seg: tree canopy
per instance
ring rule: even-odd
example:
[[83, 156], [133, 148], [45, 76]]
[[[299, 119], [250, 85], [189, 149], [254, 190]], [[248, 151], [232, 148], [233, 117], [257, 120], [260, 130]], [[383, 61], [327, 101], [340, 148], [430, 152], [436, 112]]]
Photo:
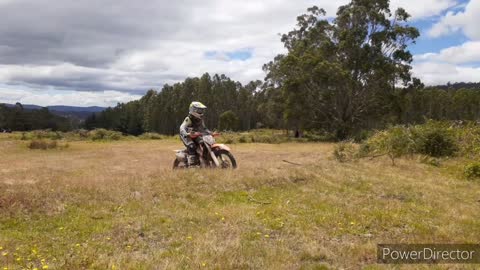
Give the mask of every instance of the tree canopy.
[[287, 121], [300, 128], [323, 128], [336, 133], [337, 138], [345, 138], [357, 129], [369, 127], [389, 110], [389, 101], [394, 93], [397, 85], [408, 86], [414, 82], [410, 74], [412, 57], [406, 47], [419, 36], [418, 29], [407, 25], [408, 13], [401, 8], [392, 13], [389, 8], [389, 0], [354, 0], [339, 8], [335, 19], [327, 20], [325, 11], [315, 6], [308, 9], [308, 13], [297, 18], [297, 28], [282, 36], [282, 41], [289, 52], [279, 56], [263, 67], [267, 74], [266, 80], [269, 87], [281, 91], [285, 106], [284, 114]]

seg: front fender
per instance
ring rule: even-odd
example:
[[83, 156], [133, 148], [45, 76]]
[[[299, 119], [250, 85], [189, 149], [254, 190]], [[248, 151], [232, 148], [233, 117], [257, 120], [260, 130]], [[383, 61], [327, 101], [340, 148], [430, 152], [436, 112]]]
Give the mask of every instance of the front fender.
[[212, 144], [212, 149], [218, 149], [225, 150], [231, 152], [231, 150], [227, 145], [223, 144], [214, 144], [213, 146]]

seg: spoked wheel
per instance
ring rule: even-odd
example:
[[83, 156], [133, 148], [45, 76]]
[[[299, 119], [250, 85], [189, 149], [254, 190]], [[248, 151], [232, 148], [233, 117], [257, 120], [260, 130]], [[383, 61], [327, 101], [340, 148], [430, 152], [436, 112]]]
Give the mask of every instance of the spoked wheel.
[[237, 164], [235, 159], [233, 155], [228, 151], [224, 150], [220, 150], [216, 152], [216, 156], [220, 163], [220, 168], [225, 169], [235, 169], [237, 168]]

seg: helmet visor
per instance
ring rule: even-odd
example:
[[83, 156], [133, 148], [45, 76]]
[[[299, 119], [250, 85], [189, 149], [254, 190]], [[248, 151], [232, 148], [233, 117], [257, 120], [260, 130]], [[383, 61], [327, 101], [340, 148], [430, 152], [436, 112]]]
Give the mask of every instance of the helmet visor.
[[200, 115], [203, 115], [205, 113], [205, 109], [203, 108], [194, 108], [194, 112]]

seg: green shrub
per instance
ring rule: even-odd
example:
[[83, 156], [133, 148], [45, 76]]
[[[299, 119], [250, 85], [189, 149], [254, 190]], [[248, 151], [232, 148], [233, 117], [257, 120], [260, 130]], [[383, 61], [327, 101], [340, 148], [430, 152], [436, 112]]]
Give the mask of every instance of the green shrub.
[[43, 150], [54, 149], [58, 147], [58, 144], [56, 140], [52, 140], [36, 139], [37, 140], [32, 140], [28, 145], [29, 148], [34, 150], [37, 149]]
[[384, 131], [377, 132], [364, 143], [369, 146], [363, 146], [363, 149], [368, 149], [368, 152], [374, 155], [387, 155], [391, 160], [393, 165], [395, 165], [395, 159], [405, 155], [410, 155], [414, 153], [414, 149], [415, 143], [413, 140], [409, 129], [403, 126], [396, 126], [388, 129]]
[[474, 122], [469, 122], [465, 126], [452, 128], [455, 135], [455, 141], [457, 142], [458, 150], [459, 154], [465, 157], [474, 158], [478, 158], [480, 153], [480, 125]]
[[84, 129], [79, 129], [67, 133], [66, 137], [73, 138], [77, 138], [81, 140], [90, 138], [89, 137], [89, 131]]
[[363, 143], [359, 145], [357, 153], [357, 157], [362, 158], [368, 157], [374, 150], [372, 146], [367, 143]]
[[350, 142], [341, 142], [337, 144], [336, 144], [334, 148], [333, 157], [338, 161], [344, 163], [342, 162], [347, 162], [351, 161], [355, 159], [357, 155], [357, 150], [354, 144]]
[[44, 139], [55, 140], [59, 140], [64, 138], [64, 134], [62, 132], [47, 130], [37, 130], [33, 131], [27, 132], [22, 132], [21, 138], [19, 139], [24, 140], [30, 140], [37, 139], [39, 140]]
[[145, 133], [139, 136], [140, 139], [149, 140], [160, 140], [165, 138], [165, 136], [157, 133], [148, 132], [150, 133]]
[[421, 154], [427, 155], [433, 157], [439, 157], [450, 156], [454, 155], [458, 148], [456, 143], [454, 139], [454, 134], [451, 129], [438, 122], [429, 121], [427, 124], [415, 126], [412, 131], [413, 138], [415, 142], [415, 152]]
[[240, 143], [247, 143], [249, 142], [249, 138], [247, 136], [243, 135], [241, 137], [240, 135], [239, 142]]
[[307, 131], [309, 132], [304, 132], [303, 137], [303, 138], [305, 141], [314, 142], [328, 142], [335, 141], [335, 137], [331, 134], [323, 132], [311, 131]]
[[37, 139], [45, 139], [58, 140], [63, 138], [63, 134], [60, 132], [54, 132], [50, 130], [38, 130], [32, 132], [34, 137]]
[[360, 143], [365, 141], [372, 136], [373, 132], [370, 130], [362, 130], [356, 134], [355, 135], [353, 139], [355, 143]]
[[464, 169], [464, 176], [468, 179], [479, 179], [480, 177], [480, 164], [479, 162], [475, 162], [473, 163], [467, 164]]
[[105, 140], [107, 141], [112, 140], [114, 141], [119, 140], [122, 138], [122, 133], [116, 131], [112, 131], [104, 129], [96, 129], [94, 130], [89, 132], [89, 138], [94, 141]]

